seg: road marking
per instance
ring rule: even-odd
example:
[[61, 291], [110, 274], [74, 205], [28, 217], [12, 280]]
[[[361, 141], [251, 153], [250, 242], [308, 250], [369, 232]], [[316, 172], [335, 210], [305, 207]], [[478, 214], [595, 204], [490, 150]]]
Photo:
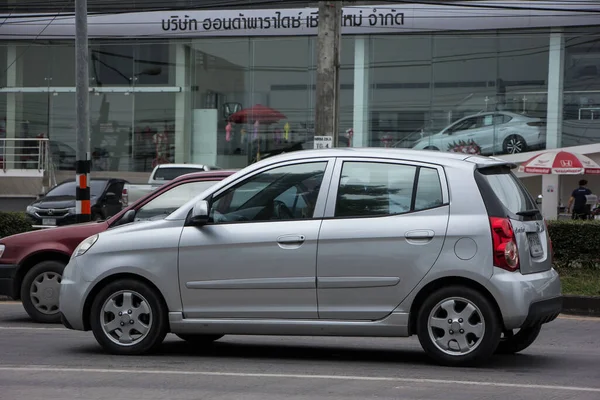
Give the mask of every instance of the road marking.
[[244, 378], [276, 378], [334, 380], [344, 380], [393, 382], [449, 385], [466, 386], [499, 387], [558, 391], [581, 392], [591, 392], [600, 393], [600, 388], [569, 386], [492, 382], [415, 378], [385, 377], [354, 376], [346, 375], [326, 375], [292, 374], [248, 373], [223, 372], [215, 371], [188, 371], [184, 370], [114, 369], [92, 368], [69, 368], [37, 366], [21, 367], [2, 366], [0, 371], [25, 372], [82, 373], [121, 374], [172, 375], [233, 377]]
[[598, 317], [575, 316], [569, 315], [562, 315], [562, 314], [557, 318], [562, 319], [574, 320], [589, 321], [593, 321], [597, 322], [600, 321], [600, 318]]
[[29, 327], [9, 326], [0, 326], [0, 330], [44, 330], [42, 331], [51, 330], [62, 331], [67, 330], [66, 328], [56, 327]]
[[5, 305], [12, 305], [23, 304], [19, 301], [0, 301], [0, 304]]

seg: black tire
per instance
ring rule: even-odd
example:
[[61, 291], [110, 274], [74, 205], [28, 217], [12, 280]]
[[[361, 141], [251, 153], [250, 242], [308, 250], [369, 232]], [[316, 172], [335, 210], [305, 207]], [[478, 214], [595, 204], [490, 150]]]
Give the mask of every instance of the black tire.
[[527, 151], [528, 147], [526, 142], [524, 138], [519, 135], [514, 134], [509, 136], [504, 140], [503, 145], [503, 154], [517, 154], [522, 153]]
[[225, 335], [213, 334], [176, 334], [176, 336], [185, 341], [193, 345], [198, 346], [204, 346], [209, 344], [222, 338]]
[[[28, 315], [36, 322], [41, 323], [60, 323], [61, 319], [58, 307], [60, 282], [66, 264], [62, 262], [53, 260], [39, 262], [27, 272], [21, 284], [20, 295], [23, 306]], [[42, 293], [37, 291], [34, 282], [37, 282], [37, 288], [41, 284], [49, 283]], [[55, 278], [58, 283], [58, 288], [54, 282]], [[47, 277], [52, 277], [52, 280], [47, 280]]]
[[541, 330], [541, 325], [537, 325], [532, 327], [521, 329], [515, 334], [511, 331], [504, 333], [496, 350], [496, 354], [514, 354], [523, 351], [535, 342]]
[[[93, 334], [97, 341], [106, 352], [119, 355], [138, 355], [150, 353], [156, 350], [162, 343], [169, 329], [168, 322], [168, 311], [160, 293], [143, 282], [133, 279], [122, 279], [110, 283], [99, 291], [93, 301], [91, 309], [91, 318], [90, 323]], [[101, 322], [101, 314], [104, 319], [102, 311], [105, 302], [114, 295], [123, 291], [134, 292], [142, 296], [147, 303], [152, 320], [148, 331], [145, 337], [135, 344], [125, 345], [115, 343], [104, 331]], [[114, 318], [119, 318], [116, 314]]]
[[[448, 366], [476, 366], [488, 360], [494, 353], [500, 340], [501, 330], [500, 317], [492, 303], [478, 291], [465, 286], [456, 285], [439, 289], [430, 295], [421, 306], [417, 318], [417, 334], [422, 347], [427, 354], [437, 363]], [[474, 348], [465, 354], [448, 354], [438, 347], [429, 333], [429, 317], [434, 309], [445, 300], [462, 298], [470, 302], [477, 308], [485, 327], [481, 338], [475, 342]], [[451, 334], [446, 331], [443, 337]], [[452, 329], [450, 323], [447, 329]], [[446, 317], [441, 317], [445, 322]]]

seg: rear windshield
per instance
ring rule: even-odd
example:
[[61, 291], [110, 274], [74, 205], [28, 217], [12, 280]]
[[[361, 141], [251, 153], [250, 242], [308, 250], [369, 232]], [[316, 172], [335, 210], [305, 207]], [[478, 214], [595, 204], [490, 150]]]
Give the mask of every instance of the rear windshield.
[[155, 180], [168, 181], [172, 180], [180, 176], [185, 174], [198, 172], [205, 171], [201, 168], [195, 167], [179, 167], [177, 168], [160, 168], [156, 171], [153, 179]]
[[506, 168], [500, 169], [484, 169], [479, 171], [482, 179], [487, 182], [490, 188], [498, 199], [506, 209], [515, 214], [520, 212], [537, 209], [537, 206], [534, 202], [531, 196], [515, 175]]

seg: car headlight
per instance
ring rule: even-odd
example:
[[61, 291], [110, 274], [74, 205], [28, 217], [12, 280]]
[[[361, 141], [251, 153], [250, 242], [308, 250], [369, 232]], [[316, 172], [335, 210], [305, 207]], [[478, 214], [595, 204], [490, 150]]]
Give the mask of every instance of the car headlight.
[[1, 244], [0, 245], [0, 258], [1, 258], [3, 254], [5, 249], [5, 245]]
[[31, 206], [27, 206], [26, 211], [28, 213], [32, 214], [36, 212], [38, 210], [37, 207]]
[[100, 235], [96, 234], [90, 237], [89, 237], [81, 242], [74, 251], [72, 257], [77, 257], [82, 255], [86, 253], [93, 245], [98, 239], [99, 236]]
[[74, 207], [70, 208], [68, 208], [68, 213], [71, 214], [76, 214], [76, 208]]

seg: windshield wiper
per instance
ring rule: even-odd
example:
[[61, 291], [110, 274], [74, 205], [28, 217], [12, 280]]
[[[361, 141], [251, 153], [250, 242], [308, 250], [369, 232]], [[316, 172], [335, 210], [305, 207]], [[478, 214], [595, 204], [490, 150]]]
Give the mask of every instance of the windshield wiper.
[[529, 217], [534, 216], [540, 213], [540, 210], [538, 209], [531, 209], [522, 211], [516, 213], [516, 215]]

